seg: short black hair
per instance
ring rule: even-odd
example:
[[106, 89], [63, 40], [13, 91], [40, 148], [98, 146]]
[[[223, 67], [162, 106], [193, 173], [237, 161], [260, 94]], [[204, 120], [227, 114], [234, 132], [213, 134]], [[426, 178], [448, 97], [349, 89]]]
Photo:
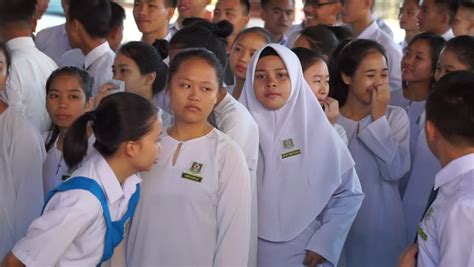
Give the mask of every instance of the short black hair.
[[301, 32], [299, 36], [304, 36], [309, 43], [311, 50], [329, 57], [334, 49], [336, 48], [340, 41], [331, 29], [324, 25], [320, 24], [318, 25], [304, 28]]
[[[261, 8], [263, 8], [267, 6], [272, 0], [261, 0]], [[291, 0], [291, 1], [294, 5], [295, 1], [295, 0]]]
[[123, 26], [124, 18], [125, 20], [126, 16], [124, 8], [119, 4], [115, 2], [111, 2], [111, 11], [110, 30], [111, 30], [118, 27]]
[[447, 10], [449, 15], [449, 24], [451, 24], [455, 17], [458, 6], [458, 0], [434, 0], [434, 4], [439, 8], [445, 10]]
[[166, 6], [167, 7], [176, 8], [177, 4], [177, 0], [165, 0], [164, 2]]
[[35, 10], [36, 4], [36, 0], [0, 0], [0, 24], [9, 23], [20, 22], [26, 22], [31, 23]]
[[69, 10], [68, 15], [69, 16], [68, 20], [78, 20], [84, 27], [88, 34], [89, 34], [93, 37], [100, 38], [106, 38], [110, 31], [110, 23], [112, 15], [111, 5], [110, 0], [70, 0]]
[[471, 0], [459, 0], [458, 3], [458, 8], [460, 7], [464, 7], [469, 9], [473, 11], [474, 11], [474, 2]]
[[250, 1], [248, 0], [240, 0], [240, 3], [243, 9], [243, 14], [246, 16], [248, 16], [250, 12], [251, 7], [250, 5]]
[[426, 103], [426, 120], [432, 122], [446, 140], [455, 145], [463, 145], [474, 146], [474, 73], [467, 71], [456, 71], [445, 75], [436, 83], [435, 83]]

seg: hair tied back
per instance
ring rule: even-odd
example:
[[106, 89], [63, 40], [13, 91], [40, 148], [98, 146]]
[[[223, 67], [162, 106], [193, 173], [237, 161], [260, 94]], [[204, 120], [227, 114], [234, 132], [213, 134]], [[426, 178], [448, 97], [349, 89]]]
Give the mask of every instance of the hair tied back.
[[163, 39], [156, 39], [152, 44], [153, 46], [161, 57], [162, 59], [163, 60], [167, 58], [169, 53], [169, 44], [167, 40]]

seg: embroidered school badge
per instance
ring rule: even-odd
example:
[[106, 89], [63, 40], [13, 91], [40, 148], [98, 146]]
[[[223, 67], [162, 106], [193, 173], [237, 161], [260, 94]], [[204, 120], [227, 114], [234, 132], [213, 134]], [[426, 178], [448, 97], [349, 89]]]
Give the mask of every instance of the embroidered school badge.
[[197, 182], [201, 182], [202, 180], [201, 172], [203, 165], [202, 163], [194, 162], [193, 162], [188, 172], [183, 172], [181, 176], [181, 178], [182, 178]]
[[[282, 159], [284, 159], [301, 154], [301, 150], [300, 149], [297, 149], [281, 154]], [[291, 138], [282, 141], [284, 149], [287, 150], [293, 149], [295, 146], [293, 141]]]

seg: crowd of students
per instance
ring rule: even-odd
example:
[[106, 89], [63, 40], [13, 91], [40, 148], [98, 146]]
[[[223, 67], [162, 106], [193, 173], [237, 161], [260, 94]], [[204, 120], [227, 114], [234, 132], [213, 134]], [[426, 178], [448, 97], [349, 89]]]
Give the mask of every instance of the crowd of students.
[[[472, 266], [474, 238], [474, 40], [474, 4], [467, 0], [405, 0], [400, 3], [400, 26], [406, 33], [402, 43], [396, 44], [387, 25], [374, 12], [374, 0], [305, 0], [305, 20], [293, 26], [295, 4], [293, 0], [261, 0], [261, 16], [265, 26], [248, 28], [250, 5], [249, 0], [218, 0], [211, 19], [204, 14], [210, 0], [134, 0], [133, 15], [143, 39], [121, 44], [125, 11], [119, 4], [109, 0], [61, 0], [67, 23], [34, 33], [34, 28], [49, 2], [42, 0], [4, 0], [0, 1], [0, 266], [349, 266]], [[170, 23], [176, 8], [179, 13], [177, 21]]]

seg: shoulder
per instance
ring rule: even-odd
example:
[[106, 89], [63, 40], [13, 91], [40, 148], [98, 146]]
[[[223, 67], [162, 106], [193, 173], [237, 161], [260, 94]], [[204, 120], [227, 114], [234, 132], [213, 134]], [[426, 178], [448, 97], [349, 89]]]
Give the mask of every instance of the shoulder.
[[400, 120], [408, 120], [408, 117], [404, 109], [398, 106], [394, 106], [390, 105], [387, 107], [387, 111], [386, 113], [389, 120], [393, 119]]
[[[219, 117], [215, 119], [225, 128], [229, 128], [238, 127], [242, 131], [247, 131], [254, 128], [259, 129], [255, 121], [248, 110], [239, 102], [231, 96], [225, 98], [221, 104], [222, 105], [218, 112], [214, 113]], [[224, 131], [226, 129], [221, 129]]]
[[226, 134], [217, 129], [215, 129], [213, 135], [216, 141], [217, 148], [217, 152], [219, 157], [223, 156], [224, 157], [237, 157], [242, 156], [243, 158], [243, 153], [241, 149], [235, 141], [230, 137]]
[[45, 42], [50, 40], [50, 38], [54, 38], [59, 36], [57, 35], [61, 35], [64, 31], [65, 32], [64, 28], [64, 24], [60, 24], [60, 25], [53, 26], [42, 30], [37, 33], [35, 39], [35, 43], [41, 42]]
[[7, 130], [13, 138], [15, 140], [22, 142], [31, 143], [32, 140], [39, 141], [41, 142], [42, 138], [38, 131], [36, 129], [24, 115], [18, 110], [14, 107], [10, 106], [4, 114], [6, 115], [5, 118], [8, 126]]

